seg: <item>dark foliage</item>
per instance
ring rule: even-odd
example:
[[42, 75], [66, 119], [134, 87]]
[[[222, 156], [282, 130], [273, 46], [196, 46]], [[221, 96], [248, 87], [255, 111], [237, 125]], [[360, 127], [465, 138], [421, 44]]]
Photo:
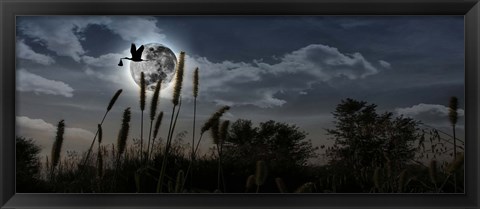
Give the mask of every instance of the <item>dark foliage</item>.
[[23, 137], [16, 137], [16, 187], [18, 193], [33, 192], [43, 192], [44, 183], [41, 179], [41, 166], [40, 161], [38, 155], [40, 151], [40, 147], [34, 143], [33, 139], [26, 139]]
[[387, 112], [380, 114], [376, 112], [376, 105], [348, 98], [337, 105], [335, 112], [333, 112], [335, 128], [326, 130], [334, 141], [334, 145], [327, 150], [327, 155], [330, 161], [330, 165], [345, 168], [345, 171], [359, 177], [364, 170], [370, 170], [379, 167], [389, 167], [392, 173], [399, 172], [406, 167], [404, 166], [413, 159], [415, 154], [414, 142], [420, 140], [420, 135], [417, 128], [418, 122], [410, 118], [405, 118], [402, 116], [394, 117], [392, 112]]

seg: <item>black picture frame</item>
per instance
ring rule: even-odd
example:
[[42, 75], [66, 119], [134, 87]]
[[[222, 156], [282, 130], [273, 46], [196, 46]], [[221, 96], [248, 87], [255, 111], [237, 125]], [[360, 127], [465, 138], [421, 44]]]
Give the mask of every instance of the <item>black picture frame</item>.
[[[478, 127], [480, 123], [479, 109], [480, 55], [480, 0], [327, 0], [190, 0], [144, 0], [140, 1], [128, 0], [78, 0], [70, 1], [48, 0], [0, 0], [1, 43], [0, 48], [0, 115], [0, 208], [299, 208], [303, 207], [314, 208], [470, 208], [479, 208], [479, 180], [480, 138]], [[16, 15], [465, 15], [465, 108], [466, 113], [465, 171], [466, 185], [464, 194], [254, 194], [83, 194], [15, 194], [15, 185], [15, 95], [15, 19]]]

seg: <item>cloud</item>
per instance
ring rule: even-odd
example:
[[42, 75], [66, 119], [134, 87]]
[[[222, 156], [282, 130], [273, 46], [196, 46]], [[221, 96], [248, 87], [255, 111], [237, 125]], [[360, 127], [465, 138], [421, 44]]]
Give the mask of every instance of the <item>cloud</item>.
[[103, 72], [96, 70], [94, 70], [90, 68], [86, 68], [85, 71], [85, 73], [86, 75], [95, 77], [104, 81], [120, 84], [124, 84], [125, 77], [121, 76], [121, 74], [117, 72], [111, 72], [113, 71], [107, 72]]
[[[125, 54], [130, 54], [129, 49], [119, 54], [117, 53], [110, 53], [99, 56], [100, 57], [83, 56], [82, 60], [87, 66], [84, 71], [86, 75], [95, 77], [101, 80], [118, 84], [123, 84], [127, 81], [124, 80], [130, 76], [130, 72], [128, 71], [128, 67], [121, 68], [116, 65], [121, 57], [125, 57]], [[124, 64], [128, 64], [128, 62]]]
[[[199, 67], [200, 71], [200, 98], [209, 101], [213, 101], [218, 104], [227, 105], [252, 105], [265, 108], [280, 106], [288, 102], [280, 98], [282, 94], [292, 91], [297, 93], [311, 88], [312, 84], [320, 82], [327, 82], [334, 78], [345, 77], [350, 80], [362, 79], [375, 74], [379, 72], [363, 55], [357, 52], [352, 54], [346, 54], [341, 52], [336, 48], [320, 44], [312, 44], [292, 52], [286, 54], [278, 59], [276, 63], [271, 64], [261, 61], [255, 60], [251, 62], [238, 62], [226, 61], [214, 63], [204, 57], [187, 57], [186, 66], [189, 68]], [[187, 70], [185, 76], [184, 89], [191, 89], [191, 80], [193, 70]], [[187, 96], [191, 97], [191, 92], [185, 92]]]
[[17, 57], [23, 59], [29, 60], [43, 65], [50, 65], [56, 62], [55, 61], [52, 57], [43, 54], [37, 53], [31, 49], [32, 48], [25, 44], [24, 40], [19, 40], [16, 45], [16, 49]]
[[[395, 111], [398, 115], [402, 115], [408, 117], [419, 120], [423, 123], [433, 125], [433, 126], [446, 128], [451, 126], [448, 118], [449, 108], [446, 106], [438, 104], [429, 104], [419, 103], [421, 104], [414, 105], [410, 107], [400, 108], [396, 108]], [[462, 109], [458, 109], [459, 123], [458, 128], [463, 128], [463, 117], [466, 112]]]
[[390, 63], [383, 60], [379, 60], [379, 64], [383, 67], [389, 69], [391, 68], [391, 64]]
[[157, 21], [151, 17], [112, 17], [107, 20], [104, 25], [113, 32], [117, 34], [125, 40], [135, 42], [146, 42], [159, 41], [164, 40], [166, 36], [162, 34], [162, 30], [156, 26]]
[[132, 42], [160, 41], [166, 37], [161, 33], [161, 29], [156, 26], [156, 19], [147, 17], [133, 17], [128, 16], [116, 17], [85, 17], [67, 16], [65, 17], [35, 17], [35, 19], [25, 19], [19, 22], [19, 30], [25, 35], [40, 43], [45, 45], [47, 49], [51, 50], [60, 56], [68, 56], [78, 62], [82, 61], [82, 57], [86, 52], [80, 41], [86, 38], [82, 35], [89, 25], [99, 25], [103, 26], [127, 41]]
[[17, 125], [21, 126], [21, 127], [30, 129], [35, 130], [41, 131], [52, 132], [52, 134], [55, 130], [55, 128], [52, 124], [48, 123], [41, 119], [31, 119], [27, 117], [23, 116], [17, 116], [16, 119]]
[[65, 83], [60, 81], [50, 80], [35, 74], [31, 73], [24, 69], [17, 70], [17, 85], [16, 90], [23, 92], [33, 92], [36, 94], [40, 94], [59, 95], [67, 97], [72, 97], [74, 89], [69, 86], [69, 85]]
[[[50, 149], [54, 141], [56, 133], [56, 126], [41, 119], [33, 119], [26, 116], [16, 116], [17, 131], [19, 135], [24, 137], [29, 138], [35, 139], [38, 144], [42, 147], [42, 154], [49, 154]], [[79, 128], [73, 127], [69, 127], [68, 122], [66, 122], [66, 125], [64, 137], [64, 144], [62, 151], [66, 153], [66, 150], [77, 150], [88, 149], [89, 143], [93, 139], [94, 135], [93, 133], [87, 130]]]
[[[430, 113], [441, 116], [448, 116], [449, 111], [449, 107], [443, 106], [445, 105], [433, 104], [427, 104], [421, 103], [410, 107], [402, 108], [396, 108], [395, 111], [399, 114], [407, 116], [414, 116], [419, 115], [425, 113]], [[464, 110], [462, 109], [458, 109], [458, 113], [459, 117], [464, 115]]]
[[337, 48], [319, 44], [312, 44], [298, 50], [285, 55], [281, 60], [281, 62], [273, 65], [269, 65], [265, 63], [260, 64], [264, 67], [274, 73], [288, 73], [303, 72], [308, 73], [323, 81], [327, 81], [334, 77], [345, 76], [352, 80], [354, 79], [363, 78], [378, 73], [378, 70], [358, 52], [351, 54], [345, 54], [340, 52]]
[[119, 60], [121, 57], [125, 57], [125, 54], [110, 53], [108, 54], [102, 55], [99, 57], [84, 56], [82, 57], [82, 61], [86, 64], [90, 66], [97, 67], [115, 67], [119, 61]]
[[58, 17], [40, 17], [37, 19], [30, 19], [27, 21], [21, 21], [19, 25], [19, 29], [24, 34], [38, 42], [45, 45], [47, 49], [56, 53], [57, 55], [70, 57], [76, 61], [80, 61], [80, 56], [84, 54], [85, 52], [77, 35], [80, 32], [85, 29], [88, 23], [84, 21], [75, 21], [71, 18], [67, 17], [58, 18]]

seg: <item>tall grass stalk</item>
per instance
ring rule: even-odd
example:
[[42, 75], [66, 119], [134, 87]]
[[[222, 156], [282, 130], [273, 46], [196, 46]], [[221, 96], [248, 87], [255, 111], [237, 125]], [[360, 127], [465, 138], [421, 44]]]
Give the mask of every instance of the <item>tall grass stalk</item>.
[[219, 135], [220, 129], [219, 125], [220, 121], [218, 120], [216, 120], [213, 124], [211, 128], [211, 134], [213, 142], [213, 144], [215, 144], [217, 151], [218, 156], [217, 159], [217, 164], [218, 162], [217, 169], [217, 189], [220, 190], [221, 178], [221, 160], [220, 162], [221, 157], [221, 153], [220, 146], [221, 146], [220, 133]]
[[149, 160], [150, 156], [151, 137], [152, 133], [152, 128], [153, 122], [155, 119], [157, 108], [159, 101], [159, 97], [161, 86], [162, 81], [163, 80], [159, 79], [155, 88], [154, 94], [153, 94], [151, 102], [150, 111], [150, 122], [149, 135], [147, 149], [147, 161]]
[[222, 161], [223, 151], [223, 146], [228, 137], [228, 130], [230, 121], [226, 120], [227, 121], [222, 122], [221, 126], [219, 130], [218, 136], [219, 140], [217, 146], [219, 156], [218, 163], [218, 179], [219, 183], [221, 178], [223, 182], [223, 192], [226, 192], [226, 185], [224, 176], [223, 171]]
[[[157, 188], [157, 193], [161, 193], [163, 189], [163, 184], [167, 163], [168, 156], [173, 134], [174, 128], [176, 124], [176, 118], [174, 122], [175, 111], [180, 102], [180, 98], [183, 80], [184, 69], [185, 59], [185, 52], [180, 52], [179, 61], [177, 66], [175, 84], [173, 91], [172, 101], [173, 105], [172, 110], [170, 122], [169, 129], [167, 136], [167, 140], [164, 153], [160, 175], [158, 179]], [[178, 111], [179, 113], [180, 106]], [[178, 118], [178, 112], [177, 115]]]
[[204, 124], [201, 129], [201, 131], [199, 139], [196, 144], [195, 147], [193, 155], [193, 159], [191, 160], [187, 169], [186, 176], [187, 177], [195, 160], [198, 149], [202, 139], [204, 133], [212, 128], [212, 127], [220, 118], [224, 113], [230, 109], [230, 107], [228, 106], [223, 106], [214, 113]]
[[131, 114], [130, 107], [124, 110], [122, 121], [122, 124], [118, 134], [117, 141], [117, 167], [118, 168], [120, 161], [121, 156], [125, 151], [126, 147], [126, 143], [128, 138], [130, 126], [129, 124], [131, 119]]
[[[123, 90], [121, 89], [119, 89], [114, 95], [111, 99], [109, 103], [102, 119], [100, 123], [100, 126], [102, 126], [105, 119], [107, 115], [110, 111], [119, 97]], [[84, 161], [82, 164], [84, 167], [88, 161], [95, 142], [98, 134], [99, 134], [99, 129], [97, 129], [97, 131], [91, 144]]]
[[143, 162], [143, 155], [144, 157], [143, 148], [143, 116], [145, 107], [146, 97], [146, 84], [145, 79], [144, 72], [141, 72], [140, 85], [140, 102], [141, 118], [140, 143], [140, 155]]
[[259, 193], [260, 189], [260, 185], [261, 186], [264, 184], [268, 174], [268, 170], [265, 161], [261, 160], [259, 161], [258, 161], [256, 166], [255, 181], [257, 188], [256, 193]]
[[102, 127], [99, 123], [98, 125], [98, 146], [97, 163], [97, 174], [98, 178], [101, 178], [103, 175], [103, 158], [101, 150], [101, 144], [103, 137], [103, 132]]
[[103, 134], [102, 125], [100, 124], [98, 124], [98, 147], [99, 149], [102, 142], [103, 136]]
[[[445, 179], [441, 186], [438, 188], [437, 192], [440, 192], [442, 189], [446, 184], [450, 178], [451, 177], [455, 176], [456, 173], [461, 167], [464, 163], [464, 154], [460, 152], [456, 160], [455, 158], [451, 163], [449, 163], [446, 169], [448, 175]], [[456, 183], [454, 180], [455, 190], [454, 192], [456, 192]]]
[[182, 191], [182, 186], [184, 183], [184, 174], [183, 170], [180, 170], [177, 174], [177, 176], [175, 188], [175, 193], [181, 193]]
[[451, 97], [449, 104], [449, 112], [448, 117], [449, 115], [449, 120], [452, 126], [453, 135], [454, 145], [454, 158], [455, 160], [457, 156], [456, 147], [455, 127], [458, 120], [458, 111], [457, 113], [458, 107], [458, 99], [455, 97]]
[[249, 192], [254, 186], [255, 188], [255, 175], [251, 174], [253, 175], [250, 175], [247, 179], [245, 189], [246, 187], [245, 192], [245, 193]]
[[[458, 105], [458, 101], [457, 97], [452, 97], [450, 98], [449, 107], [449, 114], [448, 114], [450, 122], [452, 126], [454, 146], [453, 148], [454, 154], [454, 160], [458, 159], [457, 158], [457, 154], [456, 135], [456, 124], [458, 120], [458, 111], [457, 113]], [[456, 193], [457, 186], [456, 182], [457, 178], [456, 179], [456, 174], [453, 175], [454, 180], [454, 184], [455, 191]]]
[[[194, 148], [195, 142], [196, 122], [196, 104], [198, 95], [199, 87], [199, 69], [197, 66], [194, 71], [193, 86], [194, 106], [193, 123], [191, 151], [191, 162], [192, 160], [193, 162], [195, 146]], [[191, 172], [190, 179], [190, 186], [192, 186], [193, 176], [193, 172]]]
[[[130, 107], [129, 107], [124, 110], [124, 111], [122, 119], [122, 124], [118, 134], [117, 141], [117, 149], [115, 167], [114, 178], [112, 182], [113, 186], [116, 186], [116, 182], [118, 177], [118, 169], [119, 171], [121, 161], [120, 160], [123, 153], [125, 152], [127, 140], [128, 138], [130, 126], [129, 124], [131, 119], [131, 114]], [[115, 154], [115, 152], [112, 153]]]
[[52, 160], [50, 177], [53, 180], [55, 168], [59, 163], [60, 159], [60, 155], [64, 139], [64, 135], [65, 127], [64, 120], [61, 120], [57, 125], [57, 131], [56, 135], [55, 140], [52, 146], [51, 157]]
[[275, 180], [277, 187], [280, 193], [287, 193], [288, 191], [284, 182], [282, 178], [277, 177]]
[[150, 155], [154, 154], [153, 153], [154, 146], [155, 140], [159, 131], [162, 121], [163, 117], [163, 110], [162, 113], [161, 111], [157, 117], [155, 124], [154, 131], [153, 135], [151, 148]]

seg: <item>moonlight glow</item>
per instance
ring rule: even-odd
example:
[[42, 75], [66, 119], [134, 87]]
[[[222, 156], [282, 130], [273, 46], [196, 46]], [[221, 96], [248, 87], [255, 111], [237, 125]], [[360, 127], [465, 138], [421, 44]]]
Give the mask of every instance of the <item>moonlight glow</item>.
[[176, 57], [172, 50], [165, 46], [161, 44], [155, 43], [151, 43], [144, 45], [145, 48], [142, 54], [142, 59], [149, 61], [140, 62], [131, 62], [130, 67], [130, 71], [133, 79], [138, 86], [140, 83], [140, 76], [141, 72], [144, 72], [147, 89], [153, 91], [158, 80], [161, 79], [162, 81], [162, 89], [168, 86], [172, 79], [175, 72], [175, 67], [177, 63]]

